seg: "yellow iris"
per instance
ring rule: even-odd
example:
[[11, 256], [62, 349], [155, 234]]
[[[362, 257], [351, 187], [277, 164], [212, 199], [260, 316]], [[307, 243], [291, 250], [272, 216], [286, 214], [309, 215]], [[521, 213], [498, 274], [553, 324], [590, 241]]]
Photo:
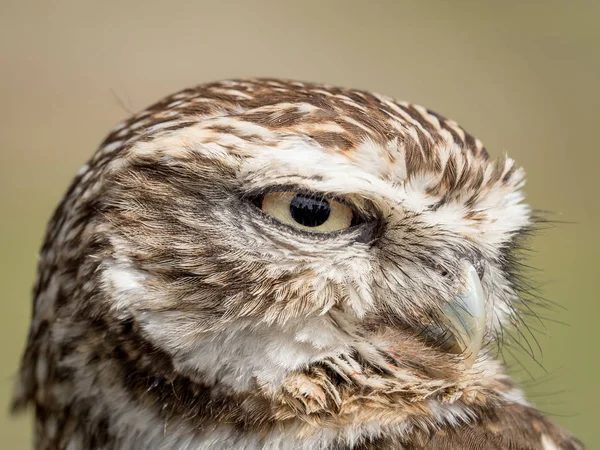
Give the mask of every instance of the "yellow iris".
[[312, 232], [332, 232], [346, 229], [351, 226], [354, 214], [351, 208], [337, 201], [319, 196], [292, 192], [283, 191], [264, 194], [260, 207], [262, 211], [272, 216], [281, 222], [299, 229]]

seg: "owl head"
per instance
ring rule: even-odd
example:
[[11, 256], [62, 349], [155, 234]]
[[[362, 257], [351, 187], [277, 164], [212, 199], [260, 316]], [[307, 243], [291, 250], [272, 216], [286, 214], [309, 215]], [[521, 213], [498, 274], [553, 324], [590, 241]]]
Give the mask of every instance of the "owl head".
[[[404, 427], [408, 420], [432, 423], [467, 420], [480, 408], [507, 401], [524, 402], [493, 355], [504, 328], [521, 324], [518, 313], [523, 301], [519, 296], [514, 252], [519, 238], [531, 225], [530, 209], [523, 201], [524, 172], [509, 158], [491, 160], [481, 143], [456, 123], [422, 107], [367, 92], [292, 81], [263, 79], [222, 81], [178, 92], [118, 125], [79, 173], [51, 222], [41, 258], [32, 329], [18, 399], [37, 398], [38, 405], [85, 404], [90, 416], [101, 415], [108, 401], [124, 421], [127, 408], [115, 406], [120, 393], [140, 411], [155, 408], [158, 416], [169, 410], [172, 417], [219, 418], [257, 425], [301, 419], [302, 426], [375, 423]], [[59, 396], [54, 386], [68, 386]]]

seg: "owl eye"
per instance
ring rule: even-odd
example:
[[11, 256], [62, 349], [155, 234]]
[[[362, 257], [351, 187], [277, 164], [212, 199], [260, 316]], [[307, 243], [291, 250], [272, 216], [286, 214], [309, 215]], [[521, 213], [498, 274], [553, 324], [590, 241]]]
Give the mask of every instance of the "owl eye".
[[256, 206], [281, 222], [299, 229], [312, 232], [332, 232], [346, 229], [358, 223], [358, 217], [351, 208], [338, 201], [315, 194], [281, 191], [267, 193], [255, 201]]

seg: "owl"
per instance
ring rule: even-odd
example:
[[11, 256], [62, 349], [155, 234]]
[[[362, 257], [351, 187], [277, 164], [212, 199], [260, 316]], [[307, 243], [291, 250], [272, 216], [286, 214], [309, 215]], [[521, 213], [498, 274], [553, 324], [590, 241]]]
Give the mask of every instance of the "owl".
[[534, 223], [531, 210], [523, 201], [524, 172], [509, 158], [491, 160], [482, 144], [454, 122], [422, 107], [364, 91], [279, 79], [243, 79], [209, 83], [173, 94], [118, 125], [78, 173], [51, 220], [39, 260], [31, 325], [14, 400], [15, 412], [31, 405], [35, 411], [35, 448], [39, 450], [265, 449], [270, 450], [465, 449], [581, 450], [584, 445], [535, 409], [508, 375], [498, 355], [498, 343], [523, 328], [522, 312], [530, 306], [520, 288], [519, 249]]

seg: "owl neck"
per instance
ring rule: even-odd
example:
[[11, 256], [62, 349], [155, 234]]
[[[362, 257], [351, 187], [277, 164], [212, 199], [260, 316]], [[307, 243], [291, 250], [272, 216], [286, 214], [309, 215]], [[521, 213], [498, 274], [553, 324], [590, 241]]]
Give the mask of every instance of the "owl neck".
[[[359, 357], [356, 349], [342, 351], [322, 350], [313, 363], [304, 363], [304, 368], [233, 384], [227, 357], [220, 362], [207, 355], [211, 341], [214, 353], [228, 355], [221, 348], [228, 343], [230, 352], [252, 367], [263, 367], [248, 362], [259, 353], [244, 354], [242, 342], [247, 350], [262, 347], [262, 355], [269, 352], [270, 341], [252, 342], [252, 336], [242, 333], [238, 341], [230, 339], [220, 343], [217, 335], [210, 336], [204, 345], [198, 345], [195, 363], [184, 364], [148, 340], [137, 321], [128, 320], [89, 323], [84, 327], [71, 326], [69, 341], [80, 343], [61, 371], [70, 373], [71, 396], [46, 400], [37, 406], [45, 429], [74, 430], [69, 439], [89, 443], [104, 439], [112, 443], [109, 448], [172, 448], [176, 449], [293, 448], [285, 445], [302, 438], [304, 448], [328, 448], [338, 442], [358, 442], [368, 436], [391, 434], [405, 438], [423, 427], [446, 427], [471, 421], [484, 411], [502, 404], [521, 404], [522, 396], [504, 375], [489, 376], [480, 381], [442, 380], [414, 373], [414, 369], [385, 373], [371, 361]], [[220, 369], [205, 373], [197, 370], [202, 354]], [[48, 417], [48, 411], [58, 411], [59, 425]], [[282, 335], [274, 342], [285, 342]], [[73, 386], [89, 386], [84, 390]], [[98, 448], [86, 445], [77, 448]]]

